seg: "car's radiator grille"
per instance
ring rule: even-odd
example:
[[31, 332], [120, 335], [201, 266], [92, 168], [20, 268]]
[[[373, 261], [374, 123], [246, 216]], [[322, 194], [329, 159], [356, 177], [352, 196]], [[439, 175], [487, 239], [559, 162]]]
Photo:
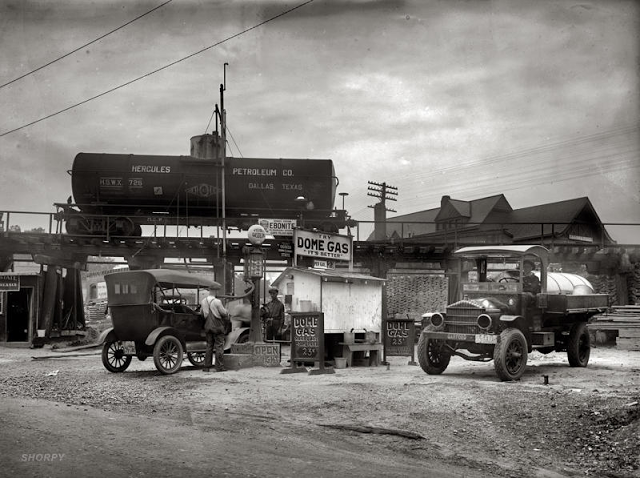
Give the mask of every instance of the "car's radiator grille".
[[445, 324], [445, 331], [452, 333], [478, 334], [480, 331], [477, 325], [477, 318], [483, 311], [483, 309], [472, 306], [461, 306], [452, 306], [447, 308], [447, 312]]

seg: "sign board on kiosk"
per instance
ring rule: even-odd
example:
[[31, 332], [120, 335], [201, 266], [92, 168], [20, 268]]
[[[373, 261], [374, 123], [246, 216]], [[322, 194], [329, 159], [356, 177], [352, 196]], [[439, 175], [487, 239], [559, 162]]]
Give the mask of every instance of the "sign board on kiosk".
[[384, 322], [384, 362], [387, 356], [409, 356], [412, 358], [408, 365], [416, 365], [414, 358], [414, 348], [416, 331], [414, 321], [409, 318], [387, 318]]
[[353, 254], [352, 247], [352, 237], [343, 235], [332, 234], [323, 232], [308, 231], [297, 229], [294, 232], [294, 264], [295, 266], [297, 256], [305, 256], [320, 260], [347, 261], [351, 264]]
[[286, 373], [305, 372], [306, 369], [297, 367], [296, 362], [314, 362], [318, 363], [318, 369], [310, 370], [309, 375], [335, 373], [334, 368], [324, 369], [324, 314], [321, 312], [291, 312], [291, 355], [290, 359], [291, 363], [291, 369], [282, 370], [281, 373]]

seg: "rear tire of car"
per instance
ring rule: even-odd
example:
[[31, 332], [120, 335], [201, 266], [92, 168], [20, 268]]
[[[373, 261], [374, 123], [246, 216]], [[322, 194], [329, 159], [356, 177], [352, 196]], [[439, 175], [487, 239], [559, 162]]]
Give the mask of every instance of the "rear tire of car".
[[182, 363], [184, 354], [182, 345], [179, 339], [172, 335], [166, 335], [159, 338], [154, 347], [153, 355], [156, 368], [163, 374], [172, 374], [178, 371]]
[[[445, 347], [445, 342], [441, 340], [428, 339], [424, 334], [421, 333], [418, 344], [418, 360], [421, 367], [428, 375], [438, 375], [443, 373], [448, 366], [451, 356]], [[435, 329], [431, 324], [425, 328], [425, 331], [434, 331]]]
[[526, 339], [524, 335], [519, 329], [513, 328], [508, 328], [501, 333], [499, 340], [494, 349], [494, 367], [497, 375], [503, 381], [510, 381], [519, 380], [525, 371], [528, 357], [528, 348]]
[[587, 325], [584, 321], [573, 325], [571, 328], [567, 345], [567, 354], [569, 363], [571, 367], [587, 367], [590, 356], [590, 337]]
[[124, 350], [118, 341], [109, 341], [104, 344], [102, 352], [102, 363], [107, 370], [113, 373], [120, 373], [126, 371], [132, 360], [132, 356], [124, 354]]

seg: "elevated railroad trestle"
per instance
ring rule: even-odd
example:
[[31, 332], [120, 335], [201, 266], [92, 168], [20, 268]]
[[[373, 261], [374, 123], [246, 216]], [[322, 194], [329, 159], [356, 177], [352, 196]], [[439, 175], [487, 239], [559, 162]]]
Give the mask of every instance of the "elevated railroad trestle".
[[[54, 265], [51, 261], [59, 257], [61, 267], [78, 268], [75, 262], [84, 263], [88, 256], [115, 257], [129, 258], [139, 256], [161, 259], [171, 258], [220, 259], [225, 249], [227, 261], [238, 262], [244, 255], [244, 248], [249, 245], [248, 240], [241, 238], [226, 238], [226, 248], [222, 248], [223, 239], [214, 237], [113, 237], [109, 239], [56, 233], [22, 232], [3, 231], [0, 235], [0, 256], [5, 257], [17, 254], [21, 255], [30, 254], [36, 262], [45, 258], [43, 263]], [[354, 262], [376, 260], [402, 262], [436, 261], [446, 259], [457, 246], [451, 243], [405, 243], [393, 241], [353, 241]], [[567, 245], [551, 247], [551, 262], [579, 262], [584, 263], [609, 261], [612, 256], [623, 254], [640, 254], [640, 245], [619, 245], [603, 248], [596, 245], [586, 246]], [[262, 245], [266, 260], [285, 261], [290, 258], [293, 251], [291, 239], [285, 237], [267, 241]]]

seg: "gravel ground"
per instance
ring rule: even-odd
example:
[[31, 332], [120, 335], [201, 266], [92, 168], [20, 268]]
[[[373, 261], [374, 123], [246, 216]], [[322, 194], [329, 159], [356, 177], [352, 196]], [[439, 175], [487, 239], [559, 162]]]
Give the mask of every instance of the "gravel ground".
[[[601, 347], [593, 350], [590, 365], [585, 369], [569, 367], [564, 354], [531, 355], [528, 369], [520, 382], [500, 382], [494, 375], [492, 363], [473, 363], [454, 358], [443, 376], [427, 376], [419, 367], [407, 365], [407, 358], [392, 356], [390, 367], [355, 367], [338, 371], [331, 375], [312, 376], [305, 374], [281, 375], [279, 368], [254, 368], [217, 374], [205, 374], [188, 364], [176, 375], [162, 376], [154, 369], [152, 360], [134, 361], [126, 373], [112, 374], [103, 369], [99, 355], [88, 350], [64, 353], [47, 348], [36, 350], [0, 347], [0, 397], [42, 399], [73, 406], [87, 407], [142, 416], [163, 416], [192, 424], [205, 423], [206, 416], [215, 415], [217, 427], [247, 434], [258, 433], [280, 437], [294, 429], [312, 436], [345, 440], [345, 446], [360, 445], [392, 451], [399, 457], [428, 460], [434, 458], [494, 476], [589, 476], [640, 477], [640, 353]], [[412, 434], [423, 439], [411, 439]]]

